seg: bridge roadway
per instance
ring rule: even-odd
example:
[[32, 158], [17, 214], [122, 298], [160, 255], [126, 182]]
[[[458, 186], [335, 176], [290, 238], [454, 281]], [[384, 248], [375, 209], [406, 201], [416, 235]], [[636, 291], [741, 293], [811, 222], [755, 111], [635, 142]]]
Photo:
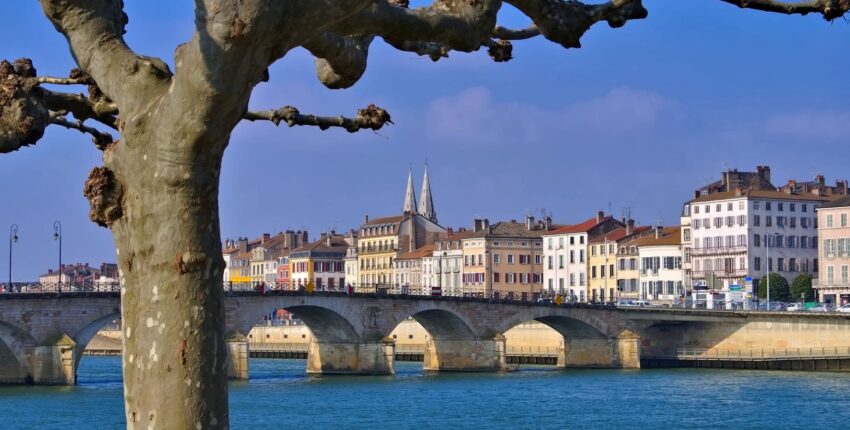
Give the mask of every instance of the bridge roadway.
[[[807, 361], [820, 361], [814, 368], [832, 370], [850, 370], [850, 314], [832, 314], [761, 312], [651, 308], [621, 308], [581, 304], [557, 305], [469, 298], [387, 295], [271, 291], [262, 295], [255, 292], [227, 292], [225, 301], [230, 377], [248, 379], [248, 332], [265, 315], [282, 308], [302, 319], [316, 337], [308, 349], [307, 372], [318, 374], [393, 374], [395, 343], [388, 336], [398, 324], [410, 317], [422, 324], [431, 337], [424, 350], [424, 369], [434, 371], [499, 371], [507, 368], [504, 332], [521, 323], [536, 320], [557, 330], [564, 337], [556, 352], [558, 367], [637, 368], [643, 365], [675, 365], [682, 350], [749, 350], [778, 351], [832, 348], [844, 354], [813, 357]], [[73, 384], [83, 350], [99, 329], [120, 316], [120, 301], [118, 292], [73, 293], [0, 293], [0, 384]], [[755, 368], [772, 368], [770, 352], [761, 354], [758, 360], [748, 360], [740, 354], [728, 360], [757, 362]]]

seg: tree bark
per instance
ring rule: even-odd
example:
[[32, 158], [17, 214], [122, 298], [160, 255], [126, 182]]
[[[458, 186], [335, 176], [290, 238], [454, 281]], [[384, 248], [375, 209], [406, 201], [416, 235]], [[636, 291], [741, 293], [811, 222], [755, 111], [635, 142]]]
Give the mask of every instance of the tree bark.
[[[121, 275], [122, 324], [124, 349], [123, 366], [127, 428], [197, 429], [228, 428], [226, 356], [222, 278], [224, 263], [221, 252], [218, 210], [219, 175], [222, 155], [229, 133], [217, 137], [216, 142], [206, 142], [205, 151], [194, 151], [192, 141], [199, 135], [171, 134], [155, 120], [148, 125], [128, 126], [120, 141], [107, 148], [104, 154], [104, 168], [95, 168], [86, 184], [86, 194], [92, 204], [92, 220], [112, 228]], [[209, 130], [199, 126], [196, 130], [204, 130], [204, 139], [210, 139]]]

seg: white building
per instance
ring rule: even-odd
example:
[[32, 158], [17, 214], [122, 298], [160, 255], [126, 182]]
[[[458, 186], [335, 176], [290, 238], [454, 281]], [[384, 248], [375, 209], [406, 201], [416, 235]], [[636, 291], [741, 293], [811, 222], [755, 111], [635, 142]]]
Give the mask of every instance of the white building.
[[463, 294], [462, 287], [462, 278], [463, 256], [462, 242], [463, 237], [450, 235], [449, 236], [439, 239], [434, 246], [432, 254], [431, 264], [433, 271], [431, 275], [433, 284], [432, 287], [439, 287], [442, 295], [447, 296], [460, 296]]
[[713, 289], [727, 289], [731, 286], [745, 286], [745, 278], [750, 276], [755, 286], [768, 270], [778, 273], [790, 281], [799, 274], [817, 272], [817, 225], [815, 209], [832, 198], [811, 193], [796, 193], [790, 190], [779, 191], [752, 190], [743, 192], [740, 188], [730, 192], [720, 192], [698, 197], [688, 203], [685, 212], [690, 213], [692, 244], [692, 279], [695, 284], [704, 284]]
[[347, 245], [346, 254], [344, 258], [345, 275], [346, 283], [355, 288], [357, 287], [357, 281], [360, 279], [359, 274], [359, 267], [357, 257], [357, 236], [352, 229], [345, 237], [345, 241]]
[[684, 274], [682, 266], [682, 255], [681, 230], [680, 226], [662, 228], [656, 227], [653, 234], [642, 237], [630, 242], [630, 246], [637, 246], [640, 267], [639, 282], [641, 299], [657, 302], [668, 303], [680, 302], [685, 297], [685, 290], [683, 284]]
[[596, 217], [587, 220], [579, 224], [558, 228], [542, 234], [543, 241], [544, 287], [550, 294], [565, 294], [572, 300], [584, 302], [590, 298], [587, 289], [588, 285], [587, 268], [587, 245], [590, 239], [626, 225], [610, 216], [605, 216], [603, 212], [599, 212]]

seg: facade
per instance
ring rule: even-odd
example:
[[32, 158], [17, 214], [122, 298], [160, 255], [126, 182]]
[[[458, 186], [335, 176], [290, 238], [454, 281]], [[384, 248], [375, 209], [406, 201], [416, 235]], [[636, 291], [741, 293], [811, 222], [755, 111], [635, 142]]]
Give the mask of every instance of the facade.
[[425, 290], [423, 285], [422, 270], [422, 263], [423, 257], [429, 257], [433, 255], [434, 249], [434, 245], [425, 245], [414, 251], [400, 254], [394, 261], [394, 282], [399, 288], [397, 291], [403, 294], [430, 294], [430, 291]]
[[346, 254], [344, 258], [345, 276], [347, 285], [350, 285], [356, 289], [360, 279], [358, 262], [357, 257], [357, 248], [358, 240], [357, 235], [352, 228], [345, 237], [345, 241], [347, 245]]
[[681, 217], [684, 279], [686, 288], [696, 285], [715, 290], [746, 287], [748, 276], [754, 286], [770, 270], [790, 279], [801, 273], [817, 272], [817, 238], [815, 210], [817, 206], [848, 194], [848, 181], [836, 181], [834, 186], [827, 184], [820, 174], [811, 181], [790, 180], [780, 188], [772, 184], [770, 166], [758, 166], [754, 172], [740, 172], [734, 169], [722, 173], [720, 179], [695, 191], [693, 199], [684, 205]]
[[649, 232], [650, 228], [646, 226], [634, 227], [634, 220], [627, 220], [624, 226], [599, 235], [588, 242], [588, 287], [592, 298], [594, 290], [600, 298], [604, 296], [606, 301], [617, 300], [626, 293], [625, 297], [631, 298], [628, 293], [633, 288], [637, 293], [637, 275], [632, 278], [620, 278], [621, 262], [623, 271], [628, 268], [628, 259], [620, 260], [621, 245], [633, 239]]
[[551, 219], [547, 217], [542, 221], [535, 221], [534, 217], [527, 216], [524, 223], [511, 220], [490, 225], [485, 219], [477, 227], [484, 231], [484, 255], [482, 259], [485, 263], [483, 270], [490, 275], [485, 277], [484, 289], [493, 295], [501, 297], [505, 296], [525, 300], [531, 300], [541, 294], [544, 286], [543, 277], [543, 242], [542, 235], [552, 229]]
[[604, 301], [610, 299], [610, 292], [603, 289], [590, 290], [588, 275], [588, 245], [589, 241], [619, 228], [625, 227], [625, 223], [617, 220], [610, 216], [606, 216], [600, 210], [595, 217], [587, 220], [579, 224], [564, 226], [545, 233], [542, 237], [545, 243], [543, 249], [543, 256], [545, 263], [543, 274], [547, 291], [551, 294], [557, 294], [566, 295], [570, 301]]
[[281, 290], [291, 290], [291, 283], [289, 259], [290, 250], [284, 250], [278, 258], [276, 264], [276, 274], [274, 284], [275, 288]]
[[118, 281], [119, 277], [117, 264], [113, 263], [102, 263], [99, 268], [92, 267], [86, 263], [77, 263], [73, 264], [62, 264], [61, 270], [48, 269], [48, 272], [39, 277], [39, 283], [44, 284], [71, 284], [96, 286], [102, 284], [107, 285]]
[[695, 198], [688, 204], [691, 220], [691, 278], [695, 285], [701, 285], [713, 290], [728, 290], [747, 286], [746, 278], [750, 277], [754, 286], [768, 271], [778, 273], [789, 280], [801, 273], [814, 273], [817, 269], [817, 221], [815, 211], [818, 206], [827, 202], [832, 198], [809, 193], [797, 194], [786, 191], [737, 190], [730, 192], [721, 192]]
[[686, 294], [683, 282], [684, 274], [682, 265], [681, 226], [658, 228], [653, 228], [653, 234], [644, 236], [629, 242], [628, 246], [637, 247], [640, 267], [640, 299], [666, 304], [679, 303], [683, 302]]
[[[296, 231], [288, 230], [273, 236], [267, 233], [258, 238], [253, 240], [243, 237], [225, 240], [223, 244], [223, 258], [225, 262], [225, 266], [223, 279], [225, 284], [243, 284], [264, 282], [268, 285], [274, 285], [277, 274], [277, 260], [282, 254], [284, 250], [290, 250], [308, 243], [308, 235], [306, 231]], [[254, 252], [257, 247], [265, 247], [263, 252]]]
[[462, 274], [463, 289], [465, 296], [484, 297], [488, 291], [488, 287], [491, 283], [487, 283], [488, 275], [488, 267], [492, 267], [492, 261], [488, 260], [489, 251], [486, 246], [488, 242], [485, 237], [483, 231], [466, 233], [468, 237], [462, 238], [463, 263]]
[[426, 171], [422, 197], [428, 201], [428, 207], [421, 212], [416, 202], [411, 173], [409, 173], [401, 215], [371, 219], [367, 216], [364, 223], [358, 230], [356, 253], [359, 280], [357, 290], [368, 290], [381, 287], [390, 287], [394, 282], [394, 260], [404, 253], [414, 251], [425, 245], [433, 244], [446, 230], [436, 223], [436, 217]]
[[850, 302], [850, 238], [850, 197], [843, 197], [823, 205], [817, 209], [818, 225], [818, 234], [821, 245], [818, 251], [819, 277], [816, 281], [814, 286], [821, 302], [842, 305]]
[[464, 296], [462, 277], [463, 263], [463, 250], [462, 248], [464, 233], [454, 234], [448, 233], [445, 237], [441, 238], [434, 244], [431, 252], [433, 272], [431, 280], [435, 282], [432, 286], [433, 291], [439, 290], [442, 295], [449, 296]]
[[315, 291], [333, 291], [344, 290], [345, 282], [344, 260], [348, 246], [343, 236], [334, 234], [322, 234], [319, 240], [291, 251], [289, 256], [290, 274], [290, 285], [296, 289], [312, 287]]

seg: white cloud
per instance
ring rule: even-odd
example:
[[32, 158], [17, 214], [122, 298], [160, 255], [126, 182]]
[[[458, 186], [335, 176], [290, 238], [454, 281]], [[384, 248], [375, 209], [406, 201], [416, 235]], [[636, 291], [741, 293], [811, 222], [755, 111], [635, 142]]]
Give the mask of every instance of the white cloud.
[[845, 139], [850, 138], [850, 112], [822, 112], [806, 111], [798, 113], [778, 115], [768, 119], [765, 123], [764, 128], [767, 133], [782, 135], [790, 137], [812, 139]]
[[561, 137], [565, 138], [594, 136], [601, 139], [653, 128], [666, 108], [674, 104], [657, 93], [622, 87], [614, 88], [601, 97], [575, 102], [558, 109], [548, 110], [536, 105], [495, 100], [489, 89], [475, 86], [456, 95], [437, 98], [428, 107], [425, 116], [431, 136], [437, 140], [450, 139], [454, 142], [486, 144], [527, 142], [546, 138]]

